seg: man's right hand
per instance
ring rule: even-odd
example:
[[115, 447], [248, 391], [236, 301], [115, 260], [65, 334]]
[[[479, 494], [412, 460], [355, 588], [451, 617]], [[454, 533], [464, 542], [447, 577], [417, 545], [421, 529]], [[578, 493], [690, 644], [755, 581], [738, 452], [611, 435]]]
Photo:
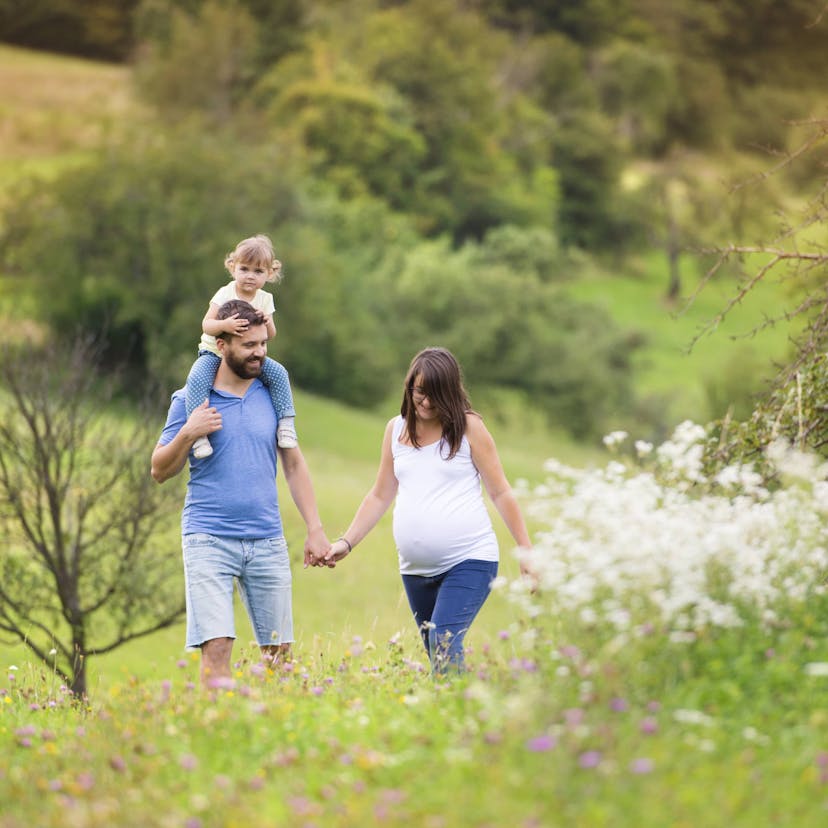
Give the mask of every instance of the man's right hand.
[[185, 426], [187, 432], [187, 436], [192, 438], [193, 443], [199, 437], [206, 436], [221, 429], [222, 425], [222, 416], [215, 407], [208, 406], [210, 401], [206, 400], [192, 411]]

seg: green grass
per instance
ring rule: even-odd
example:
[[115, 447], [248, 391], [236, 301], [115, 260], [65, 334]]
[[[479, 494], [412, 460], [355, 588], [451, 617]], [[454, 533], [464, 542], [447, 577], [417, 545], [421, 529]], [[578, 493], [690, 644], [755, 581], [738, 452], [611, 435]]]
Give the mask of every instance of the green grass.
[[413, 630], [396, 641], [353, 641], [346, 651], [304, 650], [292, 664], [263, 672], [251, 650], [239, 648], [234, 687], [220, 692], [214, 700], [196, 690], [197, 661], [164, 664], [151, 679], [124, 676], [80, 710], [71, 707], [47, 673], [24, 667], [0, 685], [0, 748], [9, 762], [0, 768], [0, 799], [4, 804], [4, 825], [181, 826], [306, 825], [573, 826], [749, 828], [779, 825], [814, 828], [823, 824], [828, 803], [824, 727], [828, 719], [827, 678], [802, 679], [805, 662], [826, 656], [823, 626], [813, 630], [823, 643], [808, 642], [802, 617], [793, 617], [789, 630], [767, 638], [753, 629], [704, 634], [694, 646], [672, 644], [657, 633], [621, 648], [582, 628], [577, 651], [559, 651], [560, 636], [540, 622], [534, 645], [520, 641], [520, 625], [473, 655], [474, 674], [435, 682], [425, 673]]
[[32, 174], [49, 176], [85, 158], [106, 140], [116, 137], [128, 128], [130, 118], [138, 114], [131, 95], [128, 67], [36, 52], [0, 44], [0, 147], [0, 192], [21, 177]]
[[667, 422], [674, 423], [687, 418], [702, 422], [724, 415], [723, 407], [735, 396], [745, 397], [762, 389], [764, 383], [775, 375], [775, 367], [789, 355], [791, 326], [772, 326], [753, 334], [764, 319], [778, 316], [783, 309], [796, 306], [783, 287], [770, 281], [747, 295], [716, 329], [703, 332], [738, 292], [737, 281], [722, 276], [708, 283], [691, 301], [704, 274], [701, 263], [689, 255], [682, 260], [683, 296], [672, 305], [666, 301], [666, 266], [664, 258], [653, 253], [630, 265], [626, 272], [597, 274], [574, 283], [570, 289], [573, 295], [604, 307], [616, 322], [642, 344], [633, 357], [634, 381], [637, 394], [642, 398], [653, 397], [666, 402]]

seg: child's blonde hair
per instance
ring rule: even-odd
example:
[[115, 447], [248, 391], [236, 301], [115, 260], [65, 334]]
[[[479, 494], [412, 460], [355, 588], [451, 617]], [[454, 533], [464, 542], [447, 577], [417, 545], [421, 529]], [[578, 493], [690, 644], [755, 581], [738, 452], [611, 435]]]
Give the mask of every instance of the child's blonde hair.
[[232, 276], [234, 268], [237, 263], [247, 264], [264, 267], [269, 273], [266, 282], [280, 282], [282, 277], [281, 262], [276, 258], [272, 242], [268, 236], [261, 234], [241, 240], [234, 250], [227, 255], [224, 263], [227, 270]]

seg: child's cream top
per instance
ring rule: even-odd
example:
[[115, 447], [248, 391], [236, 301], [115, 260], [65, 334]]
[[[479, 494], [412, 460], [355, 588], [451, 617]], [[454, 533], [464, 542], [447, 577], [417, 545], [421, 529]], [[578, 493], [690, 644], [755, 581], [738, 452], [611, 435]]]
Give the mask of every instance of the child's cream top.
[[462, 561], [472, 559], [497, 562], [499, 558], [498, 542], [483, 497], [479, 472], [472, 462], [469, 440], [464, 435], [459, 452], [450, 460], [446, 460], [448, 446], [443, 440], [417, 448], [400, 443], [405, 422], [401, 415], [392, 428], [392, 450], [394, 473], [399, 483], [393, 515], [393, 532], [398, 551], [401, 574], [429, 576], [441, 574]]
[[[274, 313], [275, 307], [272, 295], [266, 291], [259, 289], [250, 304], [257, 310], [269, 316]], [[243, 299], [237, 295], [235, 288], [235, 282], [231, 281], [217, 291], [211, 300], [209, 304], [220, 306], [228, 301]], [[219, 355], [215, 337], [203, 332], [198, 347], [198, 352], [207, 351]]]

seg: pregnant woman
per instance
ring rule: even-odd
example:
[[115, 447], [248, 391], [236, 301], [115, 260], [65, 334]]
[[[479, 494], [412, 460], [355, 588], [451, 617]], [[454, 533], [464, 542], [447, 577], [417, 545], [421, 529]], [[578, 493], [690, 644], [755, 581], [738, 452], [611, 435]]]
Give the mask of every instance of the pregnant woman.
[[[481, 482], [518, 546], [527, 550], [531, 545], [521, 510], [503, 471], [494, 440], [478, 414], [473, 411], [463, 383], [459, 363], [446, 348], [426, 348], [415, 356], [406, 375], [400, 416], [390, 419], [384, 434], [380, 464], [375, 483], [361, 503], [347, 531], [317, 563], [332, 566], [344, 558], [369, 533], [396, 498], [393, 516], [393, 530], [404, 588], [435, 673], [464, 669], [463, 642], [466, 632], [488, 596], [498, 569], [499, 553], [498, 544], [482, 494]], [[521, 562], [523, 575], [529, 574]]]

